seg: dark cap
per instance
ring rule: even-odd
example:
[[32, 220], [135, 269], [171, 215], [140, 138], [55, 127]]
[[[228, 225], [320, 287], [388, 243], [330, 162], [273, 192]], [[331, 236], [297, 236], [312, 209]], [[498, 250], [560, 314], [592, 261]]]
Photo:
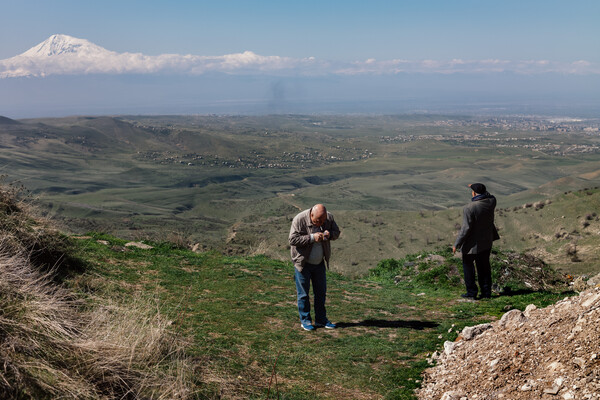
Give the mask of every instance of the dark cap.
[[469, 185], [468, 185], [475, 193], [479, 194], [483, 194], [487, 192], [486, 187], [484, 184], [480, 183], [474, 183]]

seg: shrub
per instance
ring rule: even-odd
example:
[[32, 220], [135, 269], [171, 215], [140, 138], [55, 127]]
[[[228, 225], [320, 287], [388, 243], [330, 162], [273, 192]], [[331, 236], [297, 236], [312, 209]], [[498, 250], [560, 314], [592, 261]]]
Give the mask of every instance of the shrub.
[[[446, 260], [442, 262], [434, 260], [431, 254], [425, 253], [410, 255], [401, 260], [389, 259], [383, 260], [371, 272], [371, 276], [375, 276], [385, 280], [438, 288], [443, 287], [456, 287], [461, 286], [462, 270], [457, 259], [452, 257], [451, 250], [439, 250], [434, 253], [443, 257]], [[492, 270], [492, 279], [494, 283], [501, 287], [512, 290], [552, 290], [557, 288], [561, 290], [566, 288], [562, 275], [553, 269], [540, 259], [526, 253], [505, 252], [493, 248], [490, 259]]]
[[401, 267], [400, 260], [392, 259], [384, 259], [379, 262], [376, 267], [370, 270], [370, 275], [377, 277], [388, 277], [393, 276], [399, 272]]

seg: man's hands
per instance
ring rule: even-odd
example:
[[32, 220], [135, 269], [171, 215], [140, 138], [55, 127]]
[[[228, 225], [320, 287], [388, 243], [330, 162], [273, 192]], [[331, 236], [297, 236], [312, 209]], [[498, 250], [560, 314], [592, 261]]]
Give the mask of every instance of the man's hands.
[[453, 246], [452, 251], [453, 254], [455, 254], [457, 250], [455, 246]]
[[317, 232], [313, 234], [313, 235], [315, 242], [321, 242], [329, 239], [330, 233], [330, 232], [326, 230], [327, 231], [321, 232]]

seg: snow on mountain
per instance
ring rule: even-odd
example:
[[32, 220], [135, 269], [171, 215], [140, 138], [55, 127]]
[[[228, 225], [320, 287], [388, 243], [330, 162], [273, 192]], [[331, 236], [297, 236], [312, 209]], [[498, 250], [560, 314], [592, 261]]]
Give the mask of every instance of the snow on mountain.
[[383, 60], [368, 59], [363, 61], [343, 62], [327, 62], [310, 57], [306, 58], [294, 58], [274, 56], [261, 56], [250, 51], [219, 56], [208, 56], [165, 54], [154, 56], [149, 56], [139, 53], [119, 53], [105, 49], [86, 40], [57, 34], [19, 55], [0, 61], [0, 78], [23, 77], [41, 77], [51, 75], [120, 74], [152, 74], [156, 73], [198, 75], [210, 72], [219, 72], [229, 74], [255, 74], [283, 76], [364, 75], [392, 75], [402, 73], [434, 73], [443, 74], [466, 73], [501, 73], [508, 72], [527, 75], [544, 73], [577, 74], [589, 74], [600, 75], [600, 66], [580, 59], [570, 63], [543, 60], [510, 61], [506, 60], [467, 60], [455, 59], [448, 61], [424, 60], [405, 60], [401, 59]]
[[23, 77], [41, 77], [51, 75], [98, 74], [149, 73], [174, 73], [198, 75], [211, 71], [218, 71], [227, 73], [274, 72], [294, 69], [299, 66], [314, 63], [314, 58], [296, 59], [274, 56], [261, 56], [249, 51], [221, 56], [203, 56], [168, 54], [149, 56], [139, 53], [119, 53], [107, 50], [86, 40], [65, 35], [55, 34], [36, 46], [17, 56], [0, 61], [0, 78]]
[[100, 55], [105, 56], [109, 56], [116, 53], [111, 52], [86, 40], [72, 37], [67, 35], [56, 34], [51, 36], [43, 42], [23, 53], [20, 55], [26, 57], [40, 57], [40, 58], [65, 54], [76, 54], [79, 56], [96, 56]]

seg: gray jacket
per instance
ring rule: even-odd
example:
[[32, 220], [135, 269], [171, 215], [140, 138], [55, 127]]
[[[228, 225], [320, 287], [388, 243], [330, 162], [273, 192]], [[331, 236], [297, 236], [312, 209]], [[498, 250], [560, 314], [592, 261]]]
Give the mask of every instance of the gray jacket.
[[477, 254], [491, 249], [493, 241], [499, 239], [498, 233], [494, 225], [494, 213], [496, 205], [496, 198], [488, 193], [487, 195], [480, 199], [472, 202], [465, 206], [463, 210], [463, 219], [461, 229], [455, 242], [455, 247], [460, 250], [464, 254]]
[[303, 211], [294, 217], [291, 227], [289, 237], [289, 241], [292, 260], [296, 269], [302, 271], [305, 261], [310, 255], [313, 244], [309, 234], [326, 230], [330, 232], [329, 240], [322, 241], [323, 254], [328, 268], [329, 266], [329, 260], [331, 253], [330, 241], [338, 238], [340, 234], [339, 228], [335, 222], [332, 214], [327, 211], [327, 219], [321, 227], [313, 226], [310, 215], [312, 208]]

